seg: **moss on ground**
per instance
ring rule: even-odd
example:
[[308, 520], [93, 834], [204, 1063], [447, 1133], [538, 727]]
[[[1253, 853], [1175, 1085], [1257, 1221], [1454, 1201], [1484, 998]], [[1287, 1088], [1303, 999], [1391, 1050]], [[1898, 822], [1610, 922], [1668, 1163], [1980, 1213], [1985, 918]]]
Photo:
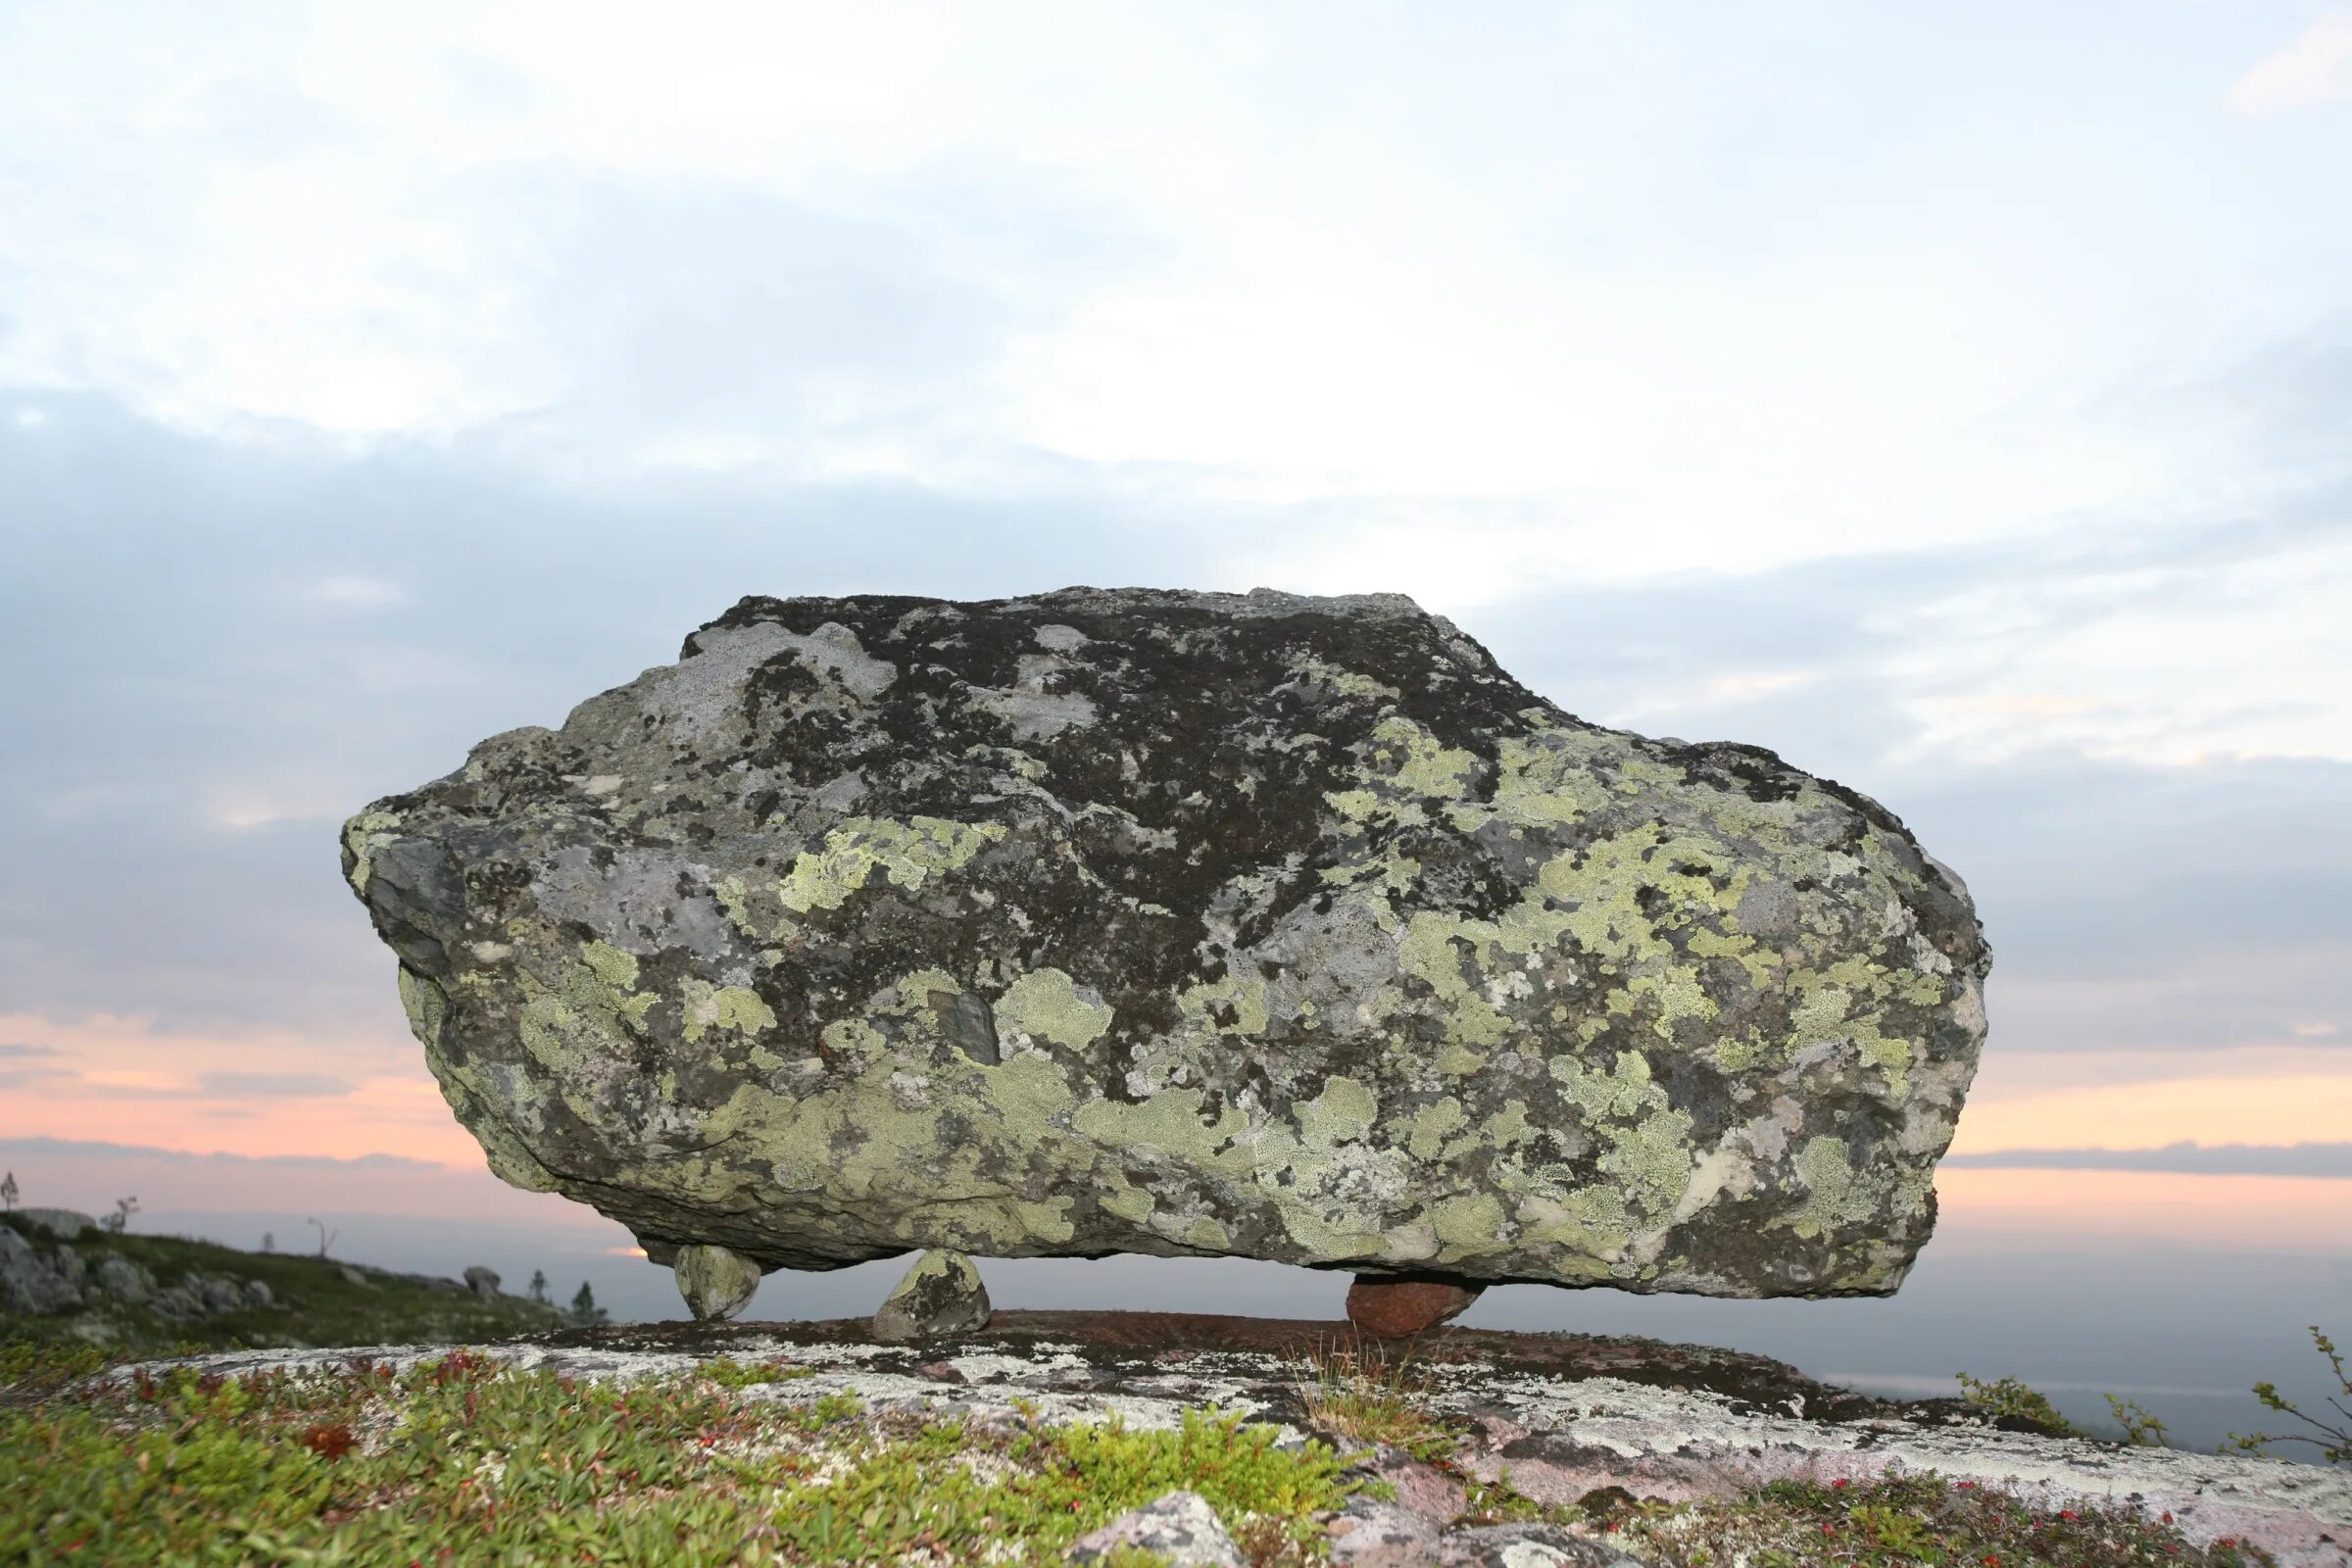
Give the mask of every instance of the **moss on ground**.
[[[1393, 1490], [1348, 1469], [1364, 1456], [1322, 1443], [1276, 1448], [1277, 1429], [1212, 1409], [1188, 1410], [1178, 1431], [1043, 1422], [1033, 1404], [968, 1420], [867, 1408], [854, 1395], [806, 1391], [809, 1369], [782, 1361], [711, 1360], [685, 1374], [611, 1383], [524, 1369], [462, 1348], [399, 1371], [357, 1355], [338, 1367], [224, 1378], [189, 1368], [126, 1368], [95, 1346], [17, 1343], [0, 1350], [0, 1562], [401, 1565], [414, 1563], [844, 1564], [1054, 1563], [1077, 1536], [1179, 1487], [1202, 1493], [1233, 1532], [1251, 1568], [1309, 1568], [1330, 1558], [1329, 1520], [1353, 1494], [1394, 1498]], [[1572, 1505], [1532, 1501], [1503, 1479], [1481, 1484], [1432, 1442], [1421, 1450], [1468, 1485], [1461, 1525], [1534, 1521], [1564, 1526], [1660, 1568], [2261, 1568], [2270, 1558], [2234, 1541], [2201, 1545], [2126, 1506], [2035, 1507], [2000, 1490], [1926, 1475], [1767, 1486], [1742, 1500], [1670, 1504], [1604, 1487]], [[1344, 1367], [1374, 1394], [1410, 1403], [1404, 1379]]]
[[[313, 1255], [248, 1251], [217, 1244], [174, 1237], [108, 1233], [93, 1227], [70, 1244], [90, 1269], [111, 1253], [146, 1267], [161, 1288], [175, 1284], [191, 1272], [268, 1284], [276, 1304], [190, 1320], [172, 1319], [146, 1307], [105, 1300], [85, 1287], [90, 1306], [56, 1313], [9, 1315], [4, 1329], [9, 1338], [46, 1344], [94, 1344], [128, 1352], [159, 1354], [208, 1349], [482, 1343], [554, 1328], [564, 1320], [558, 1308], [510, 1295], [485, 1299], [453, 1281], [436, 1282]], [[0, 1216], [43, 1251], [57, 1242], [14, 1216]]]
[[1963, 1568], [2252, 1568], [2274, 1561], [2267, 1552], [2229, 1539], [2202, 1545], [2188, 1540], [2166, 1517], [2151, 1521], [2128, 1506], [2035, 1507], [1999, 1489], [1926, 1474], [1851, 1482], [1775, 1482], [1742, 1502], [1669, 1506], [1630, 1503], [1598, 1521], [1600, 1529], [1636, 1557], [1691, 1568], [1802, 1568], [1831, 1563], [1876, 1568], [1940, 1565]]
[[1200, 1491], [1251, 1543], [1258, 1562], [1305, 1561], [1321, 1552], [1320, 1516], [1346, 1499], [1345, 1456], [1322, 1444], [1276, 1449], [1277, 1429], [1212, 1410], [1190, 1411], [1178, 1431], [872, 1416], [846, 1394], [799, 1400], [746, 1372], [601, 1384], [513, 1367], [462, 1349], [400, 1374], [359, 1358], [327, 1374], [259, 1373], [228, 1381], [183, 1367], [110, 1384], [58, 1386], [60, 1372], [88, 1370], [86, 1348], [45, 1368], [20, 1351], [14, 1370], [46, 1381], [44, 1397], [0, 1411], [0, 1561], [405, 1564], [447, 1556], [469, 1563], [581, 1562], [657, 1564], [1053, 1561], [1076, 1536], [1179, 1487]]

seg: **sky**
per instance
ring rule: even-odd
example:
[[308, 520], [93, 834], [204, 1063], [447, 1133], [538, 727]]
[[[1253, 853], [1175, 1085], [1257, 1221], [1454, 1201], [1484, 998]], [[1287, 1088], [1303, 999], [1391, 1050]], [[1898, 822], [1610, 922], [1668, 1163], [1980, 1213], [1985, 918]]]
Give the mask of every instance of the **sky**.
[[385, 952], [338, 876], [336, 825], [365, 803], [449, 771], [471, 746], [674, 659], [682, 636], [749, 593], [1003, 596], [1076, 584], [1409, 592], [1571, 713], [1650, 734], [1753, 742], [1881, 800], [1970, 883], [1995, 955], [1984, 1064], [1942, 1181], [1947, 1212], [2140, 1233], [2352, 1238], [2352, 7], [2241, 0], [2096, 4], [807, 6], [43, 7], [0, 2], [0, 1152], [34, 1201], [274, 1210], [290, 1192], [370, 1212], [564, 1221], [585, 1212], [496, 1186], [407, 1038]]

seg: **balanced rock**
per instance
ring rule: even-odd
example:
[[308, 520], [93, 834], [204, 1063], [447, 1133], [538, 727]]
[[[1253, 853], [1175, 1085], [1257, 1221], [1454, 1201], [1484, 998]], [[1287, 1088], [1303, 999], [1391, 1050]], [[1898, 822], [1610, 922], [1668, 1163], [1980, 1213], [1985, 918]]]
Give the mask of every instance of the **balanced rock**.
[[935, 1250], [923, 1254], [874, 1315], [872, 1330], [875, 1339], [890, 1343], [939, 1338], [985, 1329], [991, 1314], [991, 1303], [980, 1275], [968, 1257], [959, 1252]]
[[501, 1275], [484, 1265], [467, 1266], [463, 1272], [463, 1279], [466, 1286], [472, 1294], [486, 1299], [495, 1299], [500, 1293]]
[[409, 1018], [447, 1099], [506, 1181], [571, 1197], [627, 1225], [658, 1263], [693, 1245], [723, 1247], [763, 1267], [833, 1268], [924, 1247], [991, 1255], [1221, 1254], [1394, 1274], [1744, 1296], [1889, 1293], [1934, 1225], [1933, 1177], [1978, 1059], [1988, 954], [1964, 887], [1876, 803], [1745, 745], [1664, 743], [1580, 721], [1516, 682], [1474, 641], [1401, 597], [1074, 590], [981, 604], [885, 596], [747, 601], [687, 638], [680, 659], [576, 707], [560, 730], [518, 728], [480, 743], [457, 772], [361, 810], [343, 829], [344, 873], [393, 951]]
[[1482, 1293], [1479, 1287], [1448, 1279], [1389, 1278], [1360, 1275], [1351, 1285], [1346, 1298], [1347, 1317], [1361, 1330], [1384, 1337], [1411, 1337], [1458, 1316], [1476, 1302]]
[[722, 1246], [689, 1245], [678, 1248], [672, 1263], [678, 1288], [697, 1321], [727, 1319], [737, 1315], [757, 1292], [761, 1272], [757, 1262]]

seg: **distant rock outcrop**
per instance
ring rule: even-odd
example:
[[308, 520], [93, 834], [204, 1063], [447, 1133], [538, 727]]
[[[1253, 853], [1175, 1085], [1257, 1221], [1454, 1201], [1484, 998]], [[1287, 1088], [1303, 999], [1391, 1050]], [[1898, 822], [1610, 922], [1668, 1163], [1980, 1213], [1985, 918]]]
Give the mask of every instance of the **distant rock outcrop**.
[[750, 599], [687, 639], [680, 661], [581, 704], [559, 730], [520, 728], [481, 742], [458, 771], [353, 816], [342, 834], [345, 875], [400, 960], [400, 993], [443, 1092], [507, 1181], [570, 1196], [628, 1225], [657, 1262], [701, 1244], [760, 1267], [831, 1268], [925, 1247], [989, 1255], [1227, 1254], [1388, 1274], [1746, 1296], [1889, 1293], [1934, 1224], [1933, 1175], [1978, 1060], [1987, 951], [1964, 887], [1876, 803], [1745, 745], [1659, 742], [1579, 721], [1517, 683], [1475, 641], [1402, 598], [1070, 590], [1018, 600]]

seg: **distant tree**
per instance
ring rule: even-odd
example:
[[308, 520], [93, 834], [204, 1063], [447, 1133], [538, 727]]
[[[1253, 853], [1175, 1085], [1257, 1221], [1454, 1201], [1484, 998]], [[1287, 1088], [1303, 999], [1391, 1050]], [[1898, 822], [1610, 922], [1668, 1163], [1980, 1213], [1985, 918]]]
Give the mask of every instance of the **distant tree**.
[[19, 1187], [12, 1170], [7, 1172], [4, 1180], [0, 1180], [0, 1202], [4, 1202], [6, 1210], [13, 1211], [19, 1196]]
[[548, 1283], [544, 1271], [535, 1269], [528, 1286], [528, 1298], [536, 1302], [546, 1303], [550, 1301]]
[[314, 1217], [306, 1221], [318, 1228], [319, 1238], [318, 1256], [323, 1258], [327, 1256], [329, 1249], [339, 1233], [339, 1229], [331, 1232], [319, 1221]]
[[274, 1249], [273, 1233], [265, 1232], [261, 1245], [261, 1250], [265, 1253], [273, 1252]]
[[124, 1233], [129, 1216], [139, 1210], [138, 1199], [130, 1197], [117, 1200], [116, 1212], [104, 1217], [101, 1222], [104, 1229], [113, 1234]]
[[597, 1305], [590, 1283], [584, 1281], [571, 1302], [569, 1314], [571, 1322], [583, 1326], [592, 1326], [609, 1321], [609, 1311]]

